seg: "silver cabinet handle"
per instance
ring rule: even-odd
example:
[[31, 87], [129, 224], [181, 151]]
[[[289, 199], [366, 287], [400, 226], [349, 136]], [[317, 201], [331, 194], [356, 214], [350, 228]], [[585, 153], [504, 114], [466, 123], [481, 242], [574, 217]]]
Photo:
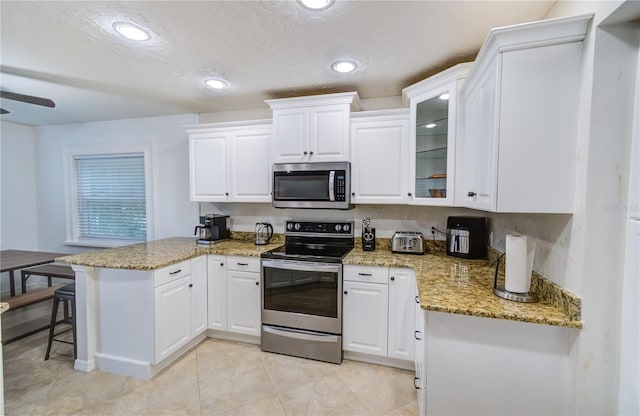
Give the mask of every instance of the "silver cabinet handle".
[[373, 275], [370, 273], [358, 273], [358, 275], [363, 276], [371, 277]]
[[415, 340], [420, 340], [424, 339], [422, 337], [418, 338], [418, 335], [419, 333], [422, 334], [422, 332], [417, 330], [414, 331], [414, 336]]
[[420, 295], [416, 295], [415, 298], [416, 303], [418, 304], [420, 303], [419, 296]]
[[180, 269], [179, 270], [172, 272], [168, 273], [171, 275], [174, 275], [179, 273], [183, 270]]
[[243, 263], [237, 262], [237, 265], [242, 266], [248, 266], [248, 263]]
[[414, 377], [414, 387], [417, 391], [418, 390], [422, 388], [420, 387], [416, 384], [416, 381], [419, 381], [419, 377], [415, 376], [417, 377]]

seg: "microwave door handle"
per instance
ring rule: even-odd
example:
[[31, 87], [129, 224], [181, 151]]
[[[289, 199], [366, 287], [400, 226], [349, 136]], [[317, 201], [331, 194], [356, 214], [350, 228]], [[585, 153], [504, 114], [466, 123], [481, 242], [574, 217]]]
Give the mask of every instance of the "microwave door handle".
[[334, 190], [335, 184], [335, 171], [331, 170], [333, 171], [329, 171], [329, 201], [335, 201], [335, 188]]

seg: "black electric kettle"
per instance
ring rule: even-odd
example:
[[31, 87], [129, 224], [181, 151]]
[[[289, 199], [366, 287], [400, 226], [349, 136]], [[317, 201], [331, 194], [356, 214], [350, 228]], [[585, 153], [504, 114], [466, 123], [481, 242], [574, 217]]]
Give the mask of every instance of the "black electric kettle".
[[273, 228], [271, 224], [267, 223], [256, 223], [255, 228], [255, 245], [264, 245], [268, 244], [273, 235]]

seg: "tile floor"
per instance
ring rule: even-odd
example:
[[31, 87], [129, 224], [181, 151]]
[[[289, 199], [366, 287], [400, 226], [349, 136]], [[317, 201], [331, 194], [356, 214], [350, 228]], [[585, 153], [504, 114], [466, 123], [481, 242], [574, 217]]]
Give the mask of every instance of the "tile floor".
[[258, 346], [212, 339], [207, 339], [153, 379], [147, 381], [95, 371], [87, 374], [73, 371], [70, 345], [54, 344], [51, 360], [44, 362], [47, 334], [43, 332], [4, 346], [5, 411], [7, 416], [20, 415], [295, 415], [417, 415], [417, 404], [412, 372], [346, 360], [340, 365], [331, 364], [262, 352]]

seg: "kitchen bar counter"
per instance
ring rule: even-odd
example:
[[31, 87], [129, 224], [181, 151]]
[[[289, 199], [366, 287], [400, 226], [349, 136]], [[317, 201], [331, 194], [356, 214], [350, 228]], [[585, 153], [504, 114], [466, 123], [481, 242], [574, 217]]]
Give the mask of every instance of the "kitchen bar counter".
[[[527, 304], [510, 301], [498, 297], [492, 293], [494, 269], [487, 260], [468, 260], [447, 256], [443, 253], [419, 255], [403, 254], [395, 254], [387, 249], [378, 249], [373, 252], [364, 252], [358, 244], [342, 262], [347, 265], [409, 267], [415, 269], [421, 307], [425, 310], [526, 322], [582, 329], [582, 322], [561, 306], [552, 304], [553, 300], [562, 296], [558, 294], [539, 293], [541, 300], [536, 303]], [[562, 291], [557, 285], [553, 290]]]
[[262, 252], [281, 246], [282, 242], [276, 241], [266, 245], [255, 245], [252, 239], [232, 239], [218, 242], [210, 246], [197, 245], [195, 238], [181, 237], [175, 237], [142, 243], [57, 258], [56, 262], [89, 267], [137, 270], [153, 270], [202, 255], [209, 254], [254, 257], [259, 257]]

